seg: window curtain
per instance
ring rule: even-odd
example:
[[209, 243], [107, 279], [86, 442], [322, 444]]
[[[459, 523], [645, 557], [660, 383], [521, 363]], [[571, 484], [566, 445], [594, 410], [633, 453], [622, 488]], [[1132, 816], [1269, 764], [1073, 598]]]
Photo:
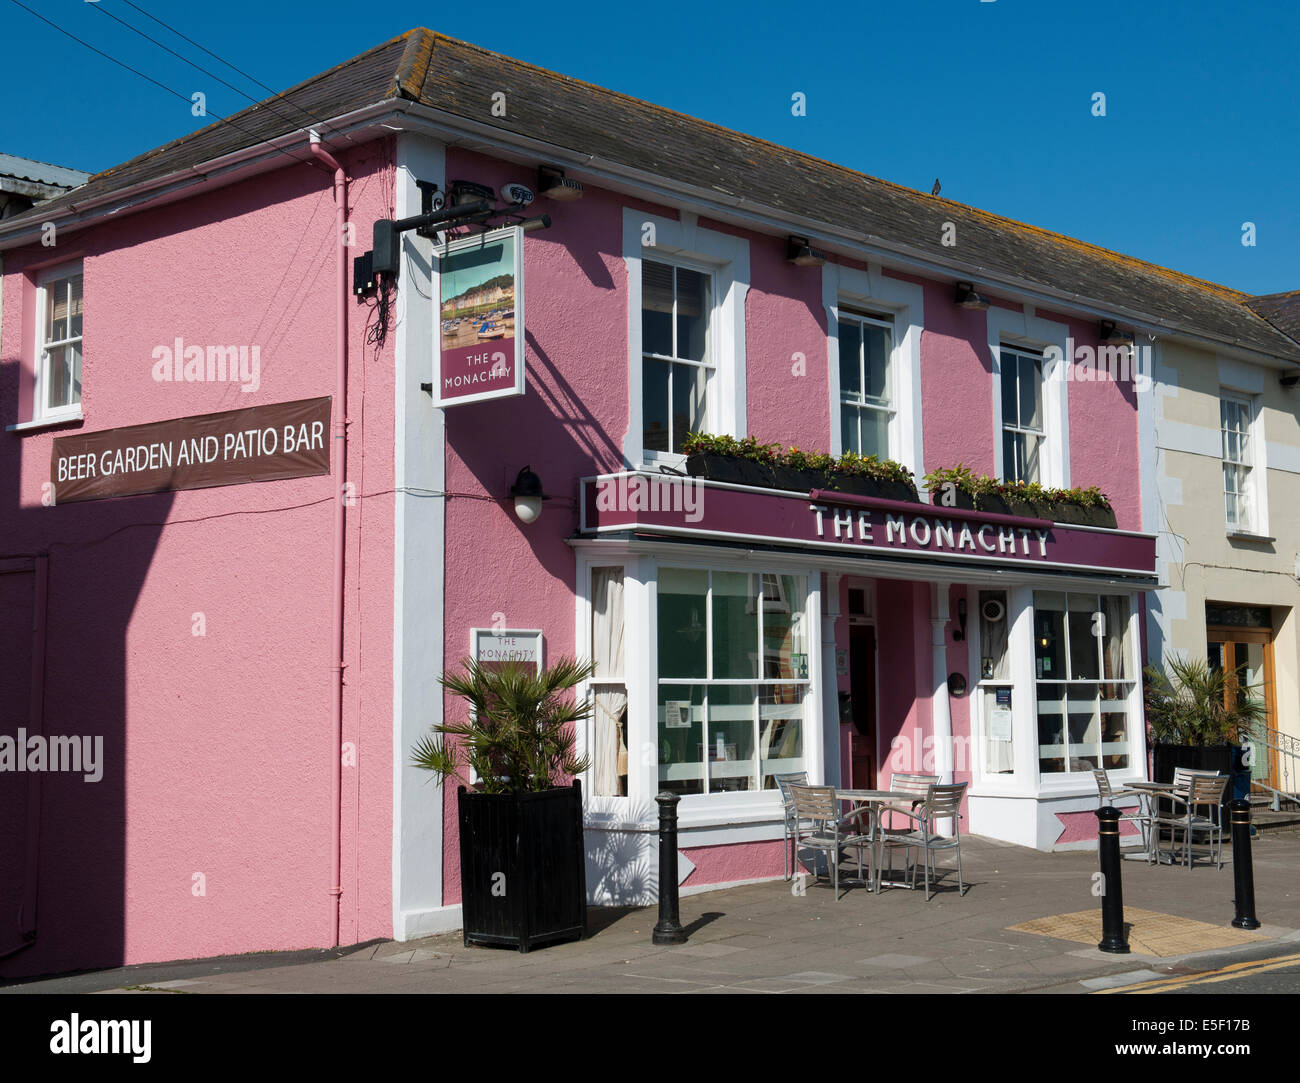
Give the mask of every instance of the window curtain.
[[624, 687], [601, 686], [600, 682], [612, 680], [622, 681], [624, 674], [624, 617], [623, 568], [593, 568], [593, 608], [592, 653], [598, 689], [594, 696], [592, 758], [593, 794], [603, 796], [619, 796], [621, 791], [620, 777], [627, 774], [627, 751], [625, 736], [627, 697]]

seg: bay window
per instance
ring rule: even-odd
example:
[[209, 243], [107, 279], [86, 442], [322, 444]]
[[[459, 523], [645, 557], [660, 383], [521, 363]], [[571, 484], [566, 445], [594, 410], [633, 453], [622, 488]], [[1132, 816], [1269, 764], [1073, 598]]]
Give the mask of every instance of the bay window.
[[1033, 622], [1036, 708], [1040, 775], [1054, 775], [1098, 769], [1125, 769], [1130, 767], [1134, 738], [1133, 704], [1137, 676], [1130, 631], [1130, 604], [1127, 596], [1035, 590]]
[[810, 683], [806, 577], [738, 571], [660, 567], [656, 595], [658, 663], [655, 727], [659, 788], [688, 796], [776, 789], [775, 774], [805, 769], [804, 740], [805, 705]]

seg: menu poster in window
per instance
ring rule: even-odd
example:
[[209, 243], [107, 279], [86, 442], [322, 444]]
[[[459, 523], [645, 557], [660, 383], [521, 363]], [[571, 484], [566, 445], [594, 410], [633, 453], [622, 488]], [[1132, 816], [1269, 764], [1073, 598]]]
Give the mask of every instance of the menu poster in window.
[[498, 668], [512, 662], [533, 665], [541, 672], [543, 661], [543, 633], [539, 630], [483, 629], [471, 629], [471, 656], [484, 667]]
[[439, 331], [435, 349], [433, 386], [436, 406], [444, 407], [525, 394], [523, 231], [517, 226], [453, 240], [435, 249], [439, 286]]
[[689, 701], [683, 701], [667, 700], [664, 705], [664, 729], [686, 729], [690, 727], [690, 713], [691, 705]]

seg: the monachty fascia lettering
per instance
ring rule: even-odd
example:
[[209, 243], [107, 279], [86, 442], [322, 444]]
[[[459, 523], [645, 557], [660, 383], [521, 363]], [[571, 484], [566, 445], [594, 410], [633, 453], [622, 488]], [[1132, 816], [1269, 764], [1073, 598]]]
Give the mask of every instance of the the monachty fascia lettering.
[[820, 538], [832, 537], [847, 543], [883, 544], [897, 547], [993, 554], [1047, 557], [1048, 530], [1010, 525], [955, 523], [951, 520], [927, 516], [884, 513], [884, 539], [874, 537], [870, 509], [835, 508], [815, 503], [808, 506], [815, 516], [816, 535]]

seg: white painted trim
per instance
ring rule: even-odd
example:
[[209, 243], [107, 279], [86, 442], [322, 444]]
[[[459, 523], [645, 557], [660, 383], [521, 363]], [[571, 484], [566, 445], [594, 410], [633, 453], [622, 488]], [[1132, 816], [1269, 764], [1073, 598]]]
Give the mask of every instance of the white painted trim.
[[1025, 305], [1022, 313], [991, 305], [986, 313], [988, 347], [991, 357], [995, 476], [1002, 479], [1004, 470], [1002, 446], [1003, 434], [1000, 351], [1003, 344], [1043, 351], [1052, 346], [1057, 347], [1061, 360], [1054, 363], [1045, 357], [1043, 370], [1044, 460], [1041, 465], [1041, 483], [1046, 487], [1070, 488], [1068, 386], [1066, 375], [1071, 360], [1067, 348], [1069, 326], [1035, 316], [1033, 306]]
[[50, 414], [42, 418], [8, 425], [6, 427], [6, 431], [17, 432], [25, 432], [50, 428], [84, 419], [80, 404], [78, 404], [75, 410]]
[[419, 939], [438, 934], [463, 929], [463, 915], [461, 903], [420, 910], [405, 911], [399, 914], [400, 922], [394, 926], [394, 939], [401, 942]]
[[884, 275], [878, 263], [869, 264], [866, 272], [827, 261], [822, 268], [822, 299], [827, 318], [828, 390], [831, 407], [831, 446], [836, 455], [843, 450], [843, 437], [840, 428], [840, 398], [837, 317], [840, 304], [863, 306], [892, 313], [894, 318], [893, 348], [891, 357], [890, 392], [894, 414], [889, 426], [890, 456], [911, 470], [920, 486], [925, 472], [921, 388], [921, 340], [924, 323], [924, 290], [921, 286]]
[[1222, 460], [1222, 447], [1219, 424], [1211, 428], [1206, 426], [1161, 419], [1158, 431], [1157, 444], [1160, 449], [1187, 454], [1204, 456], [1218, 460]]
[[[644, 418], [642, 404], [641, 267], [644, 252], [654, 253], [665, 262], [699, 266], [709, 270], [713, 277], [713, 308], [709, 329], [714, 368], [706, 401], [706, 429], [743, 438], [747, 432], [745, 301], [750, 281], [748, 240], [698, 227], [694, 214], [683, 212], [677, 221], [624, 207], [623, 212], [623, 254], [628, 276], [628, 430], [624, 439], [624, 462], [630, 466], [641, 466], [648, 458], [642, 444]], [[644, 226], [654, 225], [654, 248], [642, 247]]]
[[[445, 423], [443, 410], [435, 409], [420, 384], [432, 379], [433, 337], [437, 322], [437, 278], [433, 271], [433, 242], [411, 231], [402, 235], [402, 266], [395, 305], [394, 612], [393, 694], [393, 819], [392, 898], [394, 934], [399, 940], [459, 927], [459, 907], [443, 907], [443, 788], [427, 773], [409, 765], [409, 752], [430, 725], [442, 721], [443, 694], [437, 679], [444, 666], [445, 502], [440, 495], [445, 487]], [[420, 213], [420, 194], [415, 179], [445, 182], [445, 150], [422, 135], [402, 133], [397, 140], [395, 209], [398, 218]]]

